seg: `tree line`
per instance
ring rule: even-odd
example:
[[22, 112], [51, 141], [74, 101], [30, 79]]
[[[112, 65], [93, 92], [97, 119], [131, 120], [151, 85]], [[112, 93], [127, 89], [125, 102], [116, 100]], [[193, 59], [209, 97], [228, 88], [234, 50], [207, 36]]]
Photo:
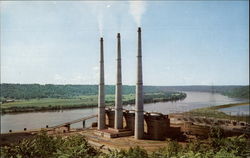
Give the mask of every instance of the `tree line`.
[[249, 92], [250, 89], [249, 86], [243, 86], [245, 87], [234, 88], [234, 89], [223, 92], [223, 94], [229, 96], [229, 97], [238, 98], [242, 98], [249, 99], [250, 95], [249, 97], [250, 90]]
[[[22, 99], [43, 98], [72, 98], [76, 96], [87, 95], [94, 95], [98, 94], [98, 85], [59, 85], [47, 84], [43, 85], [37, 84], [1, 84], [1, 98], [16, 99]], [[122, 90], [123, 94], [134, 94], [135, 92], [135, 86], [124, 85]], [[153, 86], [145, 86], [144, 88], [144, 92], [147, 93], [161, 92], [163, 91], [158, 88]], [[115, 94], [115, 86], [113, 85], [106, 85], [105, 88], [105, 93], [108, 94]]]
[[[98, 94], [98, 85], [59, 85], [47, 84], [43, 85], [39, 84], [1, 84], [1, 99], [21, 99], [44, 98], [72, 98], [76, 96], [87, 95], [94, 95]], [[144, 86], [144, 93], [166, 92], [185, 91], [193, 91], [208, 92], [221, 93], [228, 96], [233, 97], [245, 98], [249, 98], [249, 86]], [[135, 94], [135, 86], [123, 85], [123, 94]], [[115, 94], [115, 85], [105, 85], [105, 94]]]

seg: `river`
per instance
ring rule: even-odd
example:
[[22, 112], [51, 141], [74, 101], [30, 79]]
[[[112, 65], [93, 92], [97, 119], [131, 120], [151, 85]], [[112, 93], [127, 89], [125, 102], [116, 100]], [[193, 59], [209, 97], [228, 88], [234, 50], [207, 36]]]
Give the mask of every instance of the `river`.
[[250, 111], [250, 105], [239, 105], [241, 106], [236, 106], [232, 107], [219, 109], [219, 111], [221, 111], [229, 115], [238, 116], [242, 116], [249, 115]]
[[[97, 113], [97, 108], [86, 108], [82, 109], [74, 109], [57, 111], [35, 112], [24, 113], [8, 114], [1, 115], [1, 133], [9, 132], [10, 128], [12, 131], [20, 131], [25, 128], [30, 129], [34, 129], [43, 128], [47, 126], [45, 125], [51, 126], [81, 118], [87, 116], [92, 115]], [[216, 105], [220, 105], [224, 104], [245, 102], [246, 100], [231, 98], [222, 95], [217, 93], [197, 92], [184, 92], [188, 95], [184, 100], [180, 101], [172, 102], [162, 102], [156, 103], [144, 104], [144, 110], [150, 112], [160, 112], [165, 114], [188, 111], [197, 108], [206, 107]], [[86, 121], [86, 126], [89, 126], [93, 122], [98, 119], [94, 118]], [[78, 128], [82, 127], [82, 123], [72, 124], [72, 128]], [[129, 105], [123, 107], [126, 109], [133, 109], [133, 106]]]

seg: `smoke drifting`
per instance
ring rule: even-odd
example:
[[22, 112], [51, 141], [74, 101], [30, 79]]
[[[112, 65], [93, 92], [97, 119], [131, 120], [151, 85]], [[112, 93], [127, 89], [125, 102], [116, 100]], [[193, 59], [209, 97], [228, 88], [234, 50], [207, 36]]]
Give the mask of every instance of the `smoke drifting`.
[[105, 2], [89, 2], [85, 4], [88, 4], [91, 9], [92, 13], [97, 16], [98, 31], [99, 31], [100, 36], [103, 36], [103, 28], [104, 18], [106, 13], [106, 9], [110, 7], [111, 6], [107, 6]]
[[[91, 1], [93, 2], [88, 2], [84, 3], [89, 6], [91, 11], [96, 17], [98, 28], [98, 29], [100, 36], [103, 36], [104, 32], [105, 25], [108, 25], [113, 27], [108, 27], [109, 29], [111, 28], [116, 30], [116, 31], [120, 32], [122, 26], [122, 22], [124, 15], [128, 12], [131, 14], [135, 22], [138, 27], [141, 25], [141, 19], [146, 10], [146, 2], [142, 1], [136, 1], [120, 2], [104, 1], [106, 2], [95, 1]], [[127, 9], [126, 5], [127, 6], [128, 4], [129, 8]]]
[[133, 17], [138, 27], [139, 26], [141, 25], [141, 19], [143, 14], [146, 10], [146, 2], [144, 1], [129, 1], [129, 11], [130, 13]]
[[98, 16], [97, 19], [98, 24], [98, 28], [100, 36], [103, 36], [103, 14], [100, 13], [96, 16]]

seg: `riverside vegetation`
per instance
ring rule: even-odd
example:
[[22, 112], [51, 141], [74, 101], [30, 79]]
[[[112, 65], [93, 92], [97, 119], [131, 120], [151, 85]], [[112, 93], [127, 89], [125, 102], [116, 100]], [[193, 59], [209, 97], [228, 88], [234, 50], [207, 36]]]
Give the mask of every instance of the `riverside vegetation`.
[[111, 150], [107, 153], [102, 152], [101, 150], [97, 149], [90, 145], [86, 139], [80, 134], [66, 137], [58, 136], [52, 136], [48, 135], [44, 132], [42, 132], [31, 139], [25, 139], [20, 142], [16, 144], [12, 144], [2, 147], [1, 148], [1, 158], [25, 158], [29, 157], [44, 158], [52, 158], [56, 157], [61, 158], [235, 158], [246, 157], [250, 156], [250, 146], [249, 141], [244, 135], [238, 136], [233, 137], [223, 138], [221, 132], [218, 128], [211, 128], [209, 138], [206, 140], [188, 140], [185, 144], [181, 144], [173, 140], [169, 140], [165, 147], [163, 147], [152, 153], [147, 152], [145, 149], [139, 147], [131, 148], [128, 150]]
[[[36, 111], [53, 110], [80, 108], [97, 107], [97, 101], [98, 85], [57, 85], [47, 84], [43, 85], [37, 84], [1, 84], [1, 94], [0, 101], [2, 102], [1, 109], [1, 113], [22, 112]], [[144, 90], [145, 94], [144, 102], [148, 103], [166, 101], [173, 101], [185, 99], [186, 94], [178, 91], [186, 91], [215, 92], [232, 97], [240, 98], [249, 99], [249, 86], [144, 86]], [[135, 100], [135, 86], [123, 85], [123, 104], [134, 104]], [[115, 86], [110, 85], [106, 85], [105, 88], [106, 97], [105, 100], [107, 106], [111, 106], [114, 105], [114, 100]]]
[[[23, 99], [46, 98], [71, 98], [75, 96], [88, 95], [94, 95], [98, 93], [98, 85], [59, 85], [47, 84], [43, 85], [37, 84], [0, 84], [1, 88], [1, 101], [12, 98], [13, 99]], [[247, 86], [144, 86], [144, 93], [163, 92], [173, 91], [171, 92], [179, 91], [186, 91], [207, 92], [213, 92], [220, 93], [226, 95], [230, 97], [240, 98], [244, 98], [249, 99], [249, 85]], [[135, 94], [135, 86], [123, 85], [123, 94]], [[105, 94], [115, 94], [115, 86], [109, 85], [105, 85]]]
[[[1, 113], [22, 112], [36, 111], [49, 110], [57, 110], [64, 109], [81, 108], [96, 107], [98, 102], [98, 95], [97, 97], [98, 90], [98, 86], [92, 85], [43, 85], [33, 84], [29, 85], [15, 84], [1, 84], [1, 100], [3, 103], [1, 107]], [[144, 103], [148, 103], [166, 101], [174, 101], [178, 100], [185, 99], [186, 95], [185, 93], [179, 92], [164, 91], [155, 87], [151, 86], [147, 86], [143, 88], [145, 93], [144, 99]], [[135, 100], [135, 86], [123, 86], [123, 105], [134, 104]], [[113, 106], [115, 98], [114, 94], [115, 92], [115, 87], [108, 85], [106, 88], [106, 95], [105, 102], [107, 106]], [[12, 102], [8, 102], [9, 99]]]
[[[2, 113], [21, 112], [37, 111], [48, 110], [72, 109], [75, 108], [82, 108], [97, 107], [98, 103], [98, 96], [96, 95], [84, 95], [82, 96], [78, 96], [70, 98], [49, 98], [37, 99], [21, 100], [17, 100], [13, 102], [2, 104]], [[157, 93], [146, 93], [144, 96], [144, 103], [148, 103], [166, 101], [174, 101], [183, 99], [187, 96], [186, 95], [185, 93], [175, 92], [161, 92]], [[134, 104], [135, 100], [135, 95], [133, 94], [125, 94], [127, 95], [123, 95], [123, 104], [126, 105], [130, 104]], [[115, 96], [110, 94], [105, 96], [105, 102], [106, 106], [114, 106]]]
[[228, 119], [241, 121], [245, 121], [249, 123], [250, 123], [250, 120], [249, 115], [235, 116], [231, 116], [221, 111], [218, 111], [218, 109], [225, 108], [227, 108], [235, 106], [243, 106], [241, 105], [249, 106], [249, 102], [244, 103], [229, 104], [214, 106], [202, 108], [194, 109], [190, 111], [183, 113], [185, 114], [195, 116], [205, 117], [209, 117], [221, 119]]

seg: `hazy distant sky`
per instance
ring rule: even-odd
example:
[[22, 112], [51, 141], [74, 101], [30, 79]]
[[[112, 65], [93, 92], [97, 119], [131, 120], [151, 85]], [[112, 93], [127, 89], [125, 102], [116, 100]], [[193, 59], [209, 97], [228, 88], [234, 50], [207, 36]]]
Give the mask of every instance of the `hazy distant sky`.
[[19, 2], [1, 2], [1, 83], [38, 83], [43, 84], [47, 83], [60, 84], [98, 84], [99, 45], [100, 31], [103, 35], [105, 51], [105, 78], [106, 84], [115, 84], [116, 33], [120, 31], [122, 40], [122, 70], [123, 84], [134, 85], [136, 78], [137, 22], [142, 27], [143, 53], [143, 72], [145, 85], [210, 85], [249, 84], [249, 12], [248, 1], [161, 1], [157, 2], [153, 1], [138, 2], [138, 4], [131, 4], [126, 1], [119, 2], [87, 1], [77, 1], [73, 2], [65, 1], [58, 2], [54, 1], [34, 2], [35, 1]]

